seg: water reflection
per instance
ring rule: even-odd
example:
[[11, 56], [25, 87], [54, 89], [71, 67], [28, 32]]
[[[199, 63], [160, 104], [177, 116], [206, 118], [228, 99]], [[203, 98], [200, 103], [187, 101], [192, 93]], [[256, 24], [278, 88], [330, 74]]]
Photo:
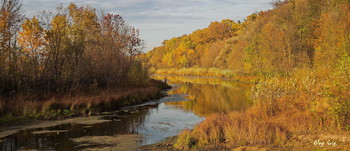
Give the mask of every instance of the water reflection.
[[[18, 150], [27, 149], [50, 150], [75, 150], [76, 145], [70, 138], [76, 138], [84, 136], [108, 136], [139, 133], [139, 129], [143, 127], [147, 116], [153, 112], [158, 106], [148, 106], [140, 108], [137, 110], [132, 111], [132, 113], [123, 111], [119, 112], [117, 117], [115, 117], [114, 121], [109, 122], [90, 125], [74, 124], [75, 125], [69, 124], [61, 125], [53, 127], [33, 129], [22, 131], [10, 136], [6, 137], [0, 144], [1, 150], [6, 151]], [[38, 134], [33, 134], [33, 132], [40, 131], [44, 130], [67, 130], [67, 132], [56, 133]]]
[[[191, 111], [200, 116], [207, 116], [211, 114], [218, 113], [227, 113], [231, 111], [242, 111], [251, 105], [251, 102], [246, 91], [251, 86], [248, 84], [240, 83], [232, 81], [225, 81], [220, 79], [210, 78], [205, 79], [196, 77], [172, 77], [168, 76], [167, 78], [170, 83], [182, 83], [181, 87], [172, 91], [171, 93], [179, 94], [183, 93], [189, 95], [185, 98], [189, 99], [188, 101], [176, 102], [170, 102], [165, 104], [170, 105], [177, 105], [177, 106]], [[165, 77], [159, 76], [155, 76], [155, 78], [160, 79]]]
[[[204, 119], [195, 115], [191, 112], [187, 112], [182, 109], [160, 103], [158, 103], [151, 105], [147, 105], [119, 112], [112, 115], [104, 116], [103, 119], [109, 119], [114, 121], [90, 125], [78, 124], [66, 124], [52, 127], [32, 129], [22, 131], [4, 138], [2, 142], [0, 142], [0, 149], [4, 151], [23, 150], [35, 149], [40, 150], [59, 150], [66, 151], [84, 149], [79, 144], [75, 144], [72, 139], [87, 136], [114, 136], [128, 134], [140, 134], [144, 137], [140, 145], [152, 144], [160, 141], [168, 137], [174, 136], [181, 132], [183, 129], [190, 128]], [[181, 95], [172, 95], [159, 100], [161, 102], [166, 102], [170, 100], [185, 100]], [[44, 131], [57, 131], [57, 133], [41, 134], [33, 134], [33, 132]], [[63, 132], [59, 131], [66, 130]]]
[[[162, 140], [168, 137], [176, 135], [186, 128], [191, 128], [196, 124], [203, 120], [205, 116], [216, 113], [226, 113], [232, 111], [240, 111], [245, 109], [250, 106], [249, 100], [245, 90], [250, 86], [245, 84], [229, 81], [225, 81], [218, 79], [209, 79], [185, 77], [167, 77], [168, 81], [175, 88], [168, 92], [169, 96], [156, 101], [152, 103], [148, 103], [140, 106], [121, 111], [102, 117], [102, 119], [107, 119], [113, 121], [96, 124], [65, 124], [52, 127], [40, 128], [24, 130], [4, 138], [0, 139], [0, 149], [6, 151], [32, 149], [43, 150], [65, 150], [63, 151], [84, 149], [79, 144], [75, 144], [72, 139], [87, 136], [114, 136], [126, 134], [139, 134], [143, 135], [143, 140], [140, 144], [152, 144]], [[42, 131], [44, 130], [52, 133], [39, 133], [35, 134], [32, 132]], [[153, 78], [164, 79], [164, 77], [155, 77]]]

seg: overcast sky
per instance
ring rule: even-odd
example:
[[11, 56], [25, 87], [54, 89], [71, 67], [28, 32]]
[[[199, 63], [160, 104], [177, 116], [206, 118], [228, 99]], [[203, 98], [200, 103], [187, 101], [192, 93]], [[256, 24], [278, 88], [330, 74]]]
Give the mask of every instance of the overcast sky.
[[54, 11], [58, 3], [70, 4], [68, 3], [73, 2], [80, 6], [84, 6], [88, 5], [95, 8], [104, 10], [107, 12], [122, 15], [128, 24], [141, 30], [141, 38], [145, 40], [146, 46], [145, 51], [151, 50], [153, 47], [160, 46], [162, 41], [185, 34], [189, 34], [195, 30], [204, 28], [214, 21], [219, 21], [223, 19], [243, 20], [248, 15], [263, 10], [271, 9], [270, 2], [273, 0], [23, 0], [24, 7], [24, 11], [27, 17], [38, 14], [42, 10], [50, 10]]

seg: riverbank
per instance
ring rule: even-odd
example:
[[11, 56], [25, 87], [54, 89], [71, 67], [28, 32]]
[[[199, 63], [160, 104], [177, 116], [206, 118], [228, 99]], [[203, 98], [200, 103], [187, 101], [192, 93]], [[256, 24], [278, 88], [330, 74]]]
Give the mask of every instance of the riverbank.
[[62, 119], [72, 117], [85, 116], [97, 114], [103, 112], [117, 110], [123, 107], [139, 104], [165, 96], [161, 91], [172, 87], [158, 80], [150, 80], [148, 85], [144, 87], [131, 87], [120, 89], [111, 89], [89, 94], [70, 96], [53, 97], [46, 100], [29, 99], [21, 97], [17, 97], [9, 101], [1, 101], [2, 110], [2, 114], [0, 118], [0, 125], [3, 126], [17, 124], [26, 119], [36, 119], [45, 120]]
[[200, 77], [219, 78], [225, 80], [230, 80], [242, 82], [247, 83], [258, 83], [258, 81], [262, 79], [263, 75], [259, 74], [248, 74], [242, 73], [227, 69], [211, 68], [197, 68], [193, 67], [191, 68], [179, 68], [181, 69], [175, 68], [163, 69], [151, 70], [150, 72], [155, 75], [159, 75], [180, 76], [191, 76]]

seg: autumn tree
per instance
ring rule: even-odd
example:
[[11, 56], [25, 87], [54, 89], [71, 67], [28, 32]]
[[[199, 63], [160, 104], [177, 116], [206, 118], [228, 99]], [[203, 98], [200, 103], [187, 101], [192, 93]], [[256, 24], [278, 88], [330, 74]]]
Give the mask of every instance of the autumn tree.
[[31, 56], [37, 56], [42, 53], [43, 47], [45, 42], [44, 35], [44, 31], [42, 27], [41, 27], [38, 19], [35, 16], [31, 19], [26, 19], [24, 23], [22, 25], [22, 29], [19, 33], [19, 35], [18, 42], [24, 52]]
[[18, 43], [22, 50], [22, 54], [21, 64], [22, 68], [21, 72], [26, 73], [29, 79], [27, 80], [33, 81], [37, 80], [40, 73], [40, 70], [42, 70], [45, 56], [44, 45], [45, 45], [44, 32], [44, 31], [40, 24], [38, 19], [35, 17], [31, 18], [33, 19], [26, 19], [24, 23], [22, 25], [22, 30], [19, 32]]
[[201, 58], [201, 67], [204, 67], [208, 68], [213, 67], [215, 59], [216, 57], [217, 59], [217, 57], [221, 51], [224, 44], [224, 41], [218, 41], [214, 43], [213, 43], [207, 51], [204, 51], [204, 53], [202, 57]]
[[16, 38], [18, 33], [23, 16], [22, 17], [21, 11], [22, 5], [19, 0], [1, 0], [0, 21], [0, 93], [3, 91], [9, 91], [14, 90], [19, 79], [16, 68], [17, 68], [18, 51]]
[[93, 57], [91, 55], [92, 51], [95, 51], [97, 42], [100, 38], [99, 31], [100, 29], [95, 9], [90, 7], [79, 7], [72, 2], [67, 8], [68, 13], [67, 17], [70, 23], [70, 28], [68, 29], [69, 37], [69, 51], [67, 56], [69, 58], [67, 63], [70, 69], [69, 73], [73, 80], [72, 85], [73, 88], [78, 88], [84, 82], [79, 80], [83, 77], [89, 77], [89, 74], [85, 71], [89, 71], [89, 69], [84, 67], [92, 61], [89, 57]]
[[350, 38], [349, 36], [350, 32], [350, 19], [349, 12], [350, 14], [349, 4], [342, 2], [336, 1], [332, 1], [327, 3], [330, 3], [334, 5], [328, 5], [318, 21], [318, 27], [315, 32], [316, 37], [314, 45], [316, 50], [315, 53], [314, 63], [316, 68], [323, 68], [324, 72], [331, 73], [337, 68], [333, 68], [341, 62], [345, 61], [350, 55], [350, 44], [349, 46]]
[[63, 73], [64, 67], [67, 60], [66, 56], [68, 51], [67, 47], [69, 42], [68, 33], [69, 26], [68, 21], [65, 15], [61, 14], [57, 14], [52, 20], [51, 25], [52, 23], [52, 27], [46, 34], [46, 41], [48, 42], [47, 46], [48, 52], [48, 56], [47, 61], [48, 63], [46, 68], [49, 79], [54, 79], [59, 81], [56, 82], [61, 83], [59, 82]]

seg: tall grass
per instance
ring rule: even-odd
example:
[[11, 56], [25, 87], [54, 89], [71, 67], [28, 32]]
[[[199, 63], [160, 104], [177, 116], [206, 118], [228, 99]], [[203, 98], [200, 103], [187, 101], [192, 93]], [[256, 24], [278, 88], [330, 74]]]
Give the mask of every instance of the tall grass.
[[83, 94], [74, 96], [68, 96], [54, 97], [54, 96], [49, 99], [42, 100], [37, 98], [29, 98], [25, 96], [18, 96], [15, 98], [6, 101], [1, 99], [0, 104], [1, 110], [0, 115], [7, 115], [27, 117], [31, 118], [48, 119], [53, 119], [61, 117], [74, 116], [84, 115], [96, 113], [105, 111], [109, 111], [116, 110], [124, 106], [133, 105], [141, 103], [149, 100], [158, 98], [162, 96], [161, 89], [168, 88], [169, 86], [160, 81], [156, 80], [150, 80], [150, 84], [144, 88], [134, 87], [119, 89], [109, 90], [108, 92], [103, 88], [100, 93], [96, 95], [87, 95]]
[[[206, 148], [221, 147], [225, 147], [245, 145], [249, 145], [278, 144], [282, 144], [286, 142], [291, 136], [289, 131], [285, 127], [280, 124], [273, 121], [267, 120], [259, 120], [248, 114], [233, 112], [227, 115], [214, 115], [210, 116], [203, 122], [194, 127], [193, 131], [186, 130], [182, 132], [177, 140], [174, 145], [175, 148], [180, 149], [187, 149], [195, 147]], [[182, 140], [185, 138], [191, 142]]]
[[[290, 74], [284, 75], [267, 75], [256, 85], [252, 87], [251, 95], [254, 102], [253, 106], [243, 113], [232, 112], [226, 115], [214, 115], [209, 117], [204, 121], [196, 126], [192, 131], [185, 131], [181, 133], [174, 147], [178, 149], [184, 149], [196, 147], [203, 147], [208, 148], [218, 146], [231, 148], [235, 146], [250, 145], [283, 145], [294, 136], [309, 134], [316, 134], [331, 133], [338, 134], [344, 132], [348, 132], [350, 127], [350, 86], [346, 78], [340, 78], [338, 74], [333, 74], [328, 71], [315, 70], [305, 68], [301, 69], [297, 69]], [[190, 138], [192, 143], [178, 140], [184, 137]]]
[[159, 69], [154, 71], [153, 74], [170, 75], [190, 76], [205, 76], [212, 77], [229, 78], [233, 78], [236, 74], [234, 71], [226, 69], [212, 68], [179, 68], [181, 69], [174, 68], [170, 68], [168, 69]]
[[261, 75], [257, 73], [251, 74], [242, 73], [227, 69], [213, 68], [201, 68], [194, 67], [190, 68], [179, 68], [157, 69], [157, 70], [153, 68], [150, 72], [152, 74], [167, 75], [186, 76], [197, 76], [212, 77], [228, 79], [241, 81], [243, 82], [258, 83], [256, 82], [260, 80]]

